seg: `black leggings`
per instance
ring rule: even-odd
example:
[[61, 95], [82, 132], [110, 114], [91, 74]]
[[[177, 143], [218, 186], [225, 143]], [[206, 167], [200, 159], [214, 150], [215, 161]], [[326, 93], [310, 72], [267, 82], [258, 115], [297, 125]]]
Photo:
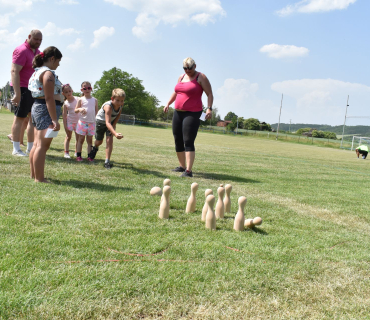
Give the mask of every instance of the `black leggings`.
[[174, 113], [172, 123], [172, 128], [175, 144], [176, 152], [191, 151], [195, 151], [194, 142], [196, 138], [200, 123], [200, 118], [202, 111], [197, 112], [193, 112], [187, 111], [183, 112], [175, 110]]

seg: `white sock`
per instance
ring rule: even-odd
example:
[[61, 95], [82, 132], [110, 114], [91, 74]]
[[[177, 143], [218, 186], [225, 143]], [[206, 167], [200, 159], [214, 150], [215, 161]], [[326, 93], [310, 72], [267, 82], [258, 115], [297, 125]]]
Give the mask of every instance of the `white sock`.
[[31, 151], [31, 150], [33, 146], [33, 142], [27, 142], [27, 150], [30, 151]]
[[20, 149], [20, 142], [17, 142], [13, 141], [13, 151], [19, 151]]
[[108, 163], [110, 159], [105, 159], [105, 163]]

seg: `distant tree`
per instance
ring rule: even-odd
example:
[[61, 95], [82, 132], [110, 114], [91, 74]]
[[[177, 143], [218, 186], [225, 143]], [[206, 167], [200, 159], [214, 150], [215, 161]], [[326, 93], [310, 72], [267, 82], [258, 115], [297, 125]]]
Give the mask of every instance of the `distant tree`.
[[167, 119], [170, 121], [172, 121], [174, 110], [174, 108], [170, 107], [169, 108], [167, 113], [165, 113], [163, 112], [164, 106], [163, 106], [156, 108], [155, 116], [154, 118], [159, 121], [167, 121]]
[[263, 131], [272, 131], [272, 128], [270, 124], [266, 123], [260, 123], [260, 129]]
[[115, 88], [122, 88], [126, 93], [126, 97], [124, 106], [121, 114], [127, 114], [134, 115], [138, 119], [148, 120], [155, 117], [156, 109], [159, 103], [159, 101], [156, 96], [146, 91], [142, 83], [142, 81], [128, 73], [115, 67], [107, 71], [103, 71], [103, 76], [94, 84], [94, 97], [97, 98], [100, 105], [111, 99], [112, 90]]
[[226, 128], [227, 128], [228, 131], [232, 131], [233, 132], [236, 128], [236, 122], [233, 122], [232, 120], [232, 122], [228, 124]]
[[244, 129], [251, 130], [260, 130], [260, 123], [258, 119], [253, 118], [249, 118], [245, 120], [243, 125], [244, 127]]
[[226, 116], [225, 115], [224, 120], [231, 121], [232, 121], [232, 120], [234, 117], [237, 118], [237, 115], [236, 114], [232, 112], [228, 112]]
[[243, 129], [244, 127], [244, 123], [245, 119], [243, 117], [239, 117], [237, 120], [237, 122], [238, 128]]
[[304, 132], [308, 132], [312, 129], [310, 128], [300, 128], [302, 129], [298, 129], [296, 132], [296, 134], [300, 135], [304, 133]]

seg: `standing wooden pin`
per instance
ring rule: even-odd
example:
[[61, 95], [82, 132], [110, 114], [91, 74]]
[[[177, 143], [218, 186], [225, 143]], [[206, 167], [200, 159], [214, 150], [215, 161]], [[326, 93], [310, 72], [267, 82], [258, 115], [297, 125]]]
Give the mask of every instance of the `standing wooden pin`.
[[[167, 178], [167, 180], [166, 178], [163, 182], [163, 186], [165, 187], [166, 186], [170, 186], [171, 184], [171, 180]], [[163, 199], [164, 198], [163, 193], [161, 197], [161, 203]]]
[[222, 186], [220, 186], [217, 190], [218, 196], [218, 200], [217, 200], [215, 212], [216, 216], [217, 219], [222, 218], [224, 218], [224, 214], [225, 210], [223, 200], [224, 195], [225, 191], [224, 187]]
[[244, 211], [247, 201], [246, 197], [242, 196], [238, 198], [239, 209], [235, 217], [234, 224], [234, 230], [239, 231], [243, 231], [244, 229], [245, 220]]
[[225, 196], [224, 200], [225, 212], [230, 213], [231, 211], [231, 203], [230, 194], [232, 190], [232, 185], [230, 184], [226, 184], [225, 189]]
[[159, 214], [159, 218], [164, 219], [168, 219], [169, 217], [169, 208], [170, 210], [169, 198], [171, 190], [171, 187], [169, 186], [165, 186], [163, 189], [163, 199], [160, 204]]
[[[208, 205], [206, 200], [205, 203], [202, 210], [202, 215], [201, 220], [204, 221], [206, 220], [206, 216], [208, 209]], [[207, 196], [209, 195], [213, 195], [213, 191], [210, 189], [206, 189], [205, 192], [205, 197], [207, 200]]]
[[215, 213], [213, 209], [215, 198], [213, 195], [208, 195], [206, 199], [207, 204], [208, 206], [208, 210], [206, 215], [205, 226], [208, 229], [212, 230], [216, 230], [216, 218]]
[[191, 194], [187, 202], [186, 211], [186, 213], [194, 212], [196, 209], [196, 193], [198, 189], [199, 185], [196, 183], [192, 183], [191, 186]]

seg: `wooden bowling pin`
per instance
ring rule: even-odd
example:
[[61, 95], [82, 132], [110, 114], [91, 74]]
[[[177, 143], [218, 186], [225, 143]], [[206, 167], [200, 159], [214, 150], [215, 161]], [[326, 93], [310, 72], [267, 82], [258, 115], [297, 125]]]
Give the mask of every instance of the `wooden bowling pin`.
[[262, 224], [262, 218], [258, 217], [255, 217], [253, 220], [253, 224], [256, 226], [258, 226]]
[[[170, 186], [171, 184], [171, 180], [167, 178], [167, 180], [166, 178], [163, 182], [163, 186]], [[163, 194], [162, 193], [161, 201], [162, 203], [163, 198]]]
[[230, 213], [231, 211], [231, 203], [230, 194], [232, 190], [232, 185], [230, 184], [226, 184], [225, 189], [225, 196], [224, 200], [225, 212]]
[[206, 199], [206, 200], [208, 207], [208, 208], [205, 221], [205, 227], [208, 229], [212, 230], [216, 230], [216, 218], [215, 213], [213, 209], [215, 200], [215, 197], [212, 195], [208, 195]]
[[196, 209], [196, 193], [198, 189], [199, 185], [196, 183], [192, 183], [191, 186], [191, 194], [187, 202], [186, 211], [186, 213], [194, 212]]
[[169, 217], [169, 208], [170, 210], [169, 198], [171, 190], [171, 187], [169, 186], [165, 186], [163, 189], [163, 199], [160, 204], [159, 214], [159, 218], [164, 219], [168, 219]]
[[[206, 220], [206, 216], [208, 209], [208, 205], [206, 200], [202, 210], [202, 216], [201, 220], [204, 221]], [[210, 189], [206, 189], [205, 192], [205, 197], [207, 200], [207, 196], [213, 194], [213, 191]]]
[[162, 191], [160, 187], [153, 187], [150, 191], [150, 195], [154, 196], [156, 195], [160, 196], [162, 195]]
[[244, 211], [247, 201], [246, 197], [242, 196], [238, 198], [239, 209], [235, 217], [234, 224], [234, 230], [239, 231], [243, 231], [244, 229], [245, 220]]
[[222, 218], [224, 218], [224, 214], [225, 210], [223, 200], [224, 195], [225, 191], [226, 190], [222, 187], [217, 188], [218, 198], [216, 205], [215, 211], [216, 217], [217, 219]]
[[254, 219], [245, 219], [245, 225], [244, 223], [245, 228], [250, 228], [250, 229], [254, 227], [253, 220]]

